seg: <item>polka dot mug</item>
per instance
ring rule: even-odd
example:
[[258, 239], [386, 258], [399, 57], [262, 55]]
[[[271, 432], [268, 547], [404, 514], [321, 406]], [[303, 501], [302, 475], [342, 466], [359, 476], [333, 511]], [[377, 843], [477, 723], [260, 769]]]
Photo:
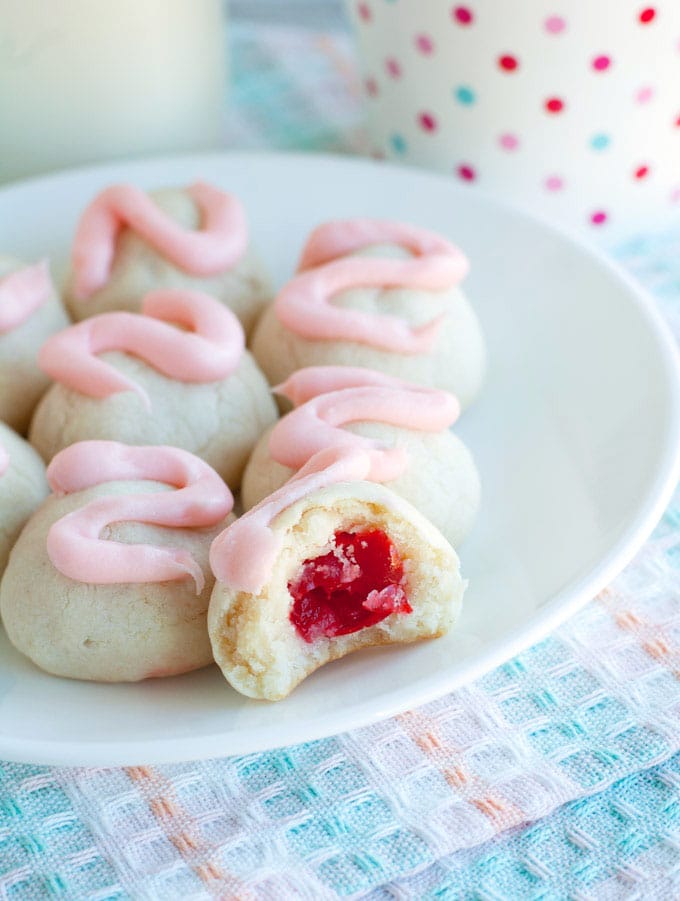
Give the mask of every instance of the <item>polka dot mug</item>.
[[490, 0], [346, 0], [358, 38], [371, 139], [374, 155], [433, 168], [460, 180], [606, 240], [680, 220], [680, 0], [520, 0], [513, 2]]

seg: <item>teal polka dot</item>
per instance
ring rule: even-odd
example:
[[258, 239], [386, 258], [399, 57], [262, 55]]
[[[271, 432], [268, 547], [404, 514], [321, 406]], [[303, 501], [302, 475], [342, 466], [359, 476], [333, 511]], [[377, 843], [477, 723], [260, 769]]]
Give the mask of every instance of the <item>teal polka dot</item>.
[[390, 144], [393, 150], [398, 154], [404, 154], [407, 149], [407, 143], [403, 136], [399, 134], [393, 134], [390, 139]]
[[609, 146], [610, 142], [610, 137], [604, 133], [600, 133], [593, 136], [591, 140], [591, 147], [595, 150], [604, 150]]
[[462, 85], [457, 88], [454, 93], [456, 98], [460, 103], [468, 106], [474, 104], [476, 97], [475, 92], [470, 87]]

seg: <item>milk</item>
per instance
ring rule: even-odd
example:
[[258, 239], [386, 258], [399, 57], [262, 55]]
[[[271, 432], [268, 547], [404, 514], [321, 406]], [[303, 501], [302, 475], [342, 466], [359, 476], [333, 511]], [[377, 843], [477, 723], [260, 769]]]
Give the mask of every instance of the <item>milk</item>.
[[0, 181], [81, 163], [111, 158], [208, 148], [217, 144], [223, 124], [227, 71], [222, 0], [4, 0], [0, 0]]

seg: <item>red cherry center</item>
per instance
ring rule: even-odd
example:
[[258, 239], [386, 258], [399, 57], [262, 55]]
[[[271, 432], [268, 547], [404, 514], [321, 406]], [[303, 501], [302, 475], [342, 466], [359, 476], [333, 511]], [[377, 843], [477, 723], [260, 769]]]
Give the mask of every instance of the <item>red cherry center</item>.
[[293, 599], [290, 620], [298, 633], [308, 644], [322, 637], [328, 638], [353, 633], [381, 621], [391, 614], [413, 612], [405, 592], [403, 561], [387, 534], [381, 530], [351, 532], [342, 531], [335, 533], [333, 550], [318, 557], [305, 560], [298, 575], [288, 583], [288, 589]]

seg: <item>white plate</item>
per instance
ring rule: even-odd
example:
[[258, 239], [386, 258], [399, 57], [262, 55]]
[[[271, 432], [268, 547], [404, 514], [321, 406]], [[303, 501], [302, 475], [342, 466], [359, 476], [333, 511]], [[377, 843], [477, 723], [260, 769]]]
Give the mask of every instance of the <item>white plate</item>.
[[311, 739], [361, 725], [432, 699], [475, 677], [542, 637], [601, 589], [628, 562], [660, 516], [677, 478], [680, 437], [680, 396], [674, 347], [648, 296], [601, 256], [531, 218], [459, 187], [445, 178], [363, 161], [308, 156], [226, 155], [170, 159], [73, 171], [0, 191], [0, 249], [26, 257], [64, 258], [80, 210], [98, 189], [112, 181], [129, 180], [144, 186], [183, 184], [201, 176], [241, 195], [249, 211], [254, 236], [279, 282], [289, 277], [307, 230], [325, 218], [362, 215], [401, 218], [442, 231], [464, 247], [473, 265], [466, 289], [479, 313], [488, 339], [490, 368], [483, 397], [461, 420], [458, 432], [476, 454], [485, 491], [477, 528], [459, 552], [469, 586], [460, 623], [451, 636], [418, 646], [366, 651], [325, 667], [312, 676], [286, 701], [275, 704], [250, 701], [231, 690], [215, 667], [191, 675], [130, 685], [98, 685], [59, 679], [40, 672], [2, 640], [0, 651], [0, 757], [40, 763], [94, 765], [147, 763], [243, 753]]

